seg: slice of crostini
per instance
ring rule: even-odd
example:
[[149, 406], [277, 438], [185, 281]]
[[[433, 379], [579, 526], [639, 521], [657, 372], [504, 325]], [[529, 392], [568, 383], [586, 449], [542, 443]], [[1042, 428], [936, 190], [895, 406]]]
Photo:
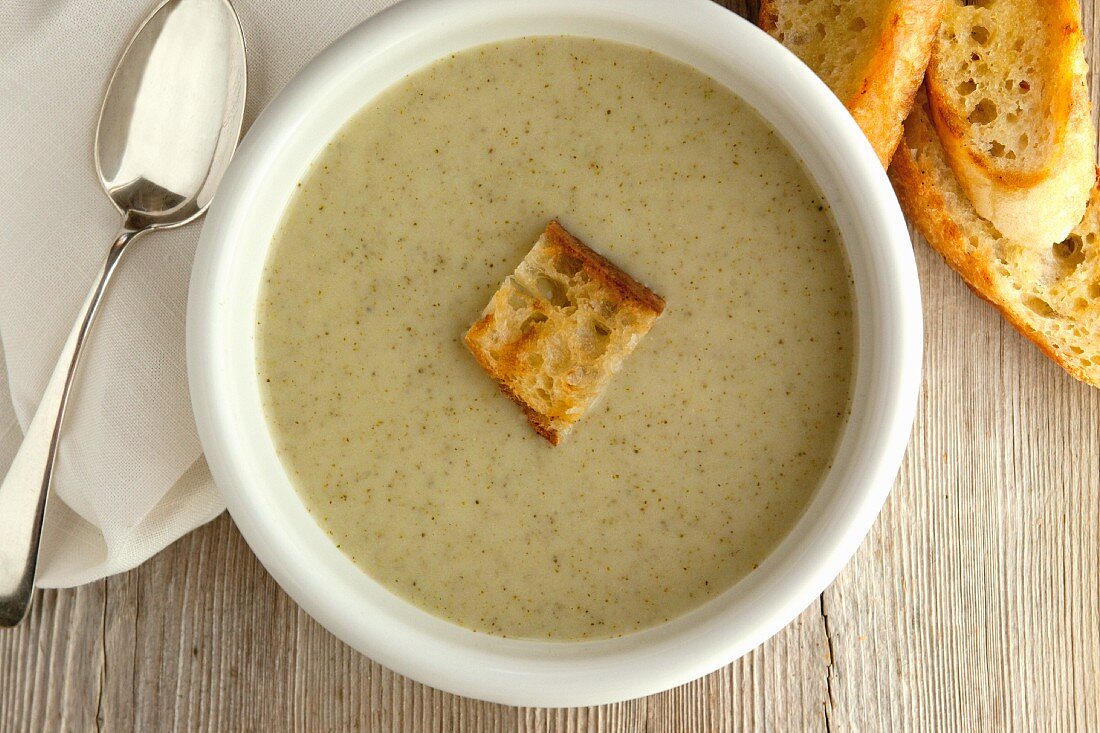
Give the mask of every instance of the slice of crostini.
[[465, 334], [465, 343], [485, 371], [497, 381], [502, 391], [522, 408], [534, 430], [556, 446], [593, 404], [664, 309], [666, 301], [566, 231], [557, 221], [551, 221], [533, 248], [495, 294], [479, 318]]
[[951, 169], [931, 118], [923, 88], [905, 125], [905, 134], [888, 171], [905, 211], [934, 249], [958, 272], [973, 291], [997, 307], [1009, 321], [1073, 376], [1094, 386], [1100, 386], [1100, 188], [1094, 188], [1083, 220], [1064, 241], [1043, 247], [1022, 244], [1000, 234], [992, 224], [979, 216]]
[[990, 0], [965, 6], [962, 0], [949, 0], [929, 65], [927, 80], [931, 114], [951, 167], [978, 214], [992, 223], [1001, 234], [1018, 242], [1043, 247], [1062, 241], [1081, 220], [1093, 185], [1095, 147], [1086, 77], [1087, 72], [1079, 0]]
[[942, 0], [761, 0], [759, 25], [791, 50], [819, 75], [847, 107], [873, 146], [884, 167], [888, 165], [901, 136], [902, 126], [924, 74], [943, 9]]

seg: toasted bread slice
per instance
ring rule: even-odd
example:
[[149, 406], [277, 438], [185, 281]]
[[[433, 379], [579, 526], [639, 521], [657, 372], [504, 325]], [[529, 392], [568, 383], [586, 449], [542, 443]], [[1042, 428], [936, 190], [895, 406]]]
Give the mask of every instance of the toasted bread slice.
[[1093, 183], [1095, 150], [1080, 11], [1077, 0], [993, 0], [964, 6], [961, 0], [949, 0], [929, 65], [927, 82], [932, 117], [955, 175], [979, 215], [991, 222], [1001, 234], [1018, 242], [1043, 246], [1062, 241], [1082, 219]]
[[903, 123], [926, 68], [943, 7], [942, 0], [762, 0], [758, 25], [789, 48], [822, 78], [847, 107], [870, 141], [885, 168], [888, 164], [900, 137]]
[[979, 216], [949, 166], [947, 156], [931, 120], [923, 89], [905, 126], [905, 134], [888, 171], [905, 210], [927, 240], [962, 277], [974, 292], [991, 303], [1017, 328], [1072, 375], [1091, 385], [1100, 386], [1100, 189], [1095, 183], [1084, 218], [1064, 242], [1043, 247], [1021, 244], [1001, 235], [991, 223]]
[[664, 300], [567, 232], [557, 221], [551, 221], [537, 243], [489, 302], [480, 319], [465, 333], [465, 343], [483, 368], [498, 382], [502, 391], [522, 408], [534, 430], [556, 446], [594, 403], [666, 306]]

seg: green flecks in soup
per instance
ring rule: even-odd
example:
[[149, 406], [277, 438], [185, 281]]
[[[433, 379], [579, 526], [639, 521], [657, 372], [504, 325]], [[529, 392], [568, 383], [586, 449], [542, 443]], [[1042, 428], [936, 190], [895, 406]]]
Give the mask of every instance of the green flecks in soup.
[[[718, 595], [758, 566], [798, 520], [828, 465], [845, 419], [853, 364], [853, 321], [849, 274], [837, 231], [820, 192], [787, 146], [748, 105], [706, 76], [666, 57], [631, 46], [570, 36], [514, 40], [457, 53], [414, 73], [368, 103], [320, 153], [287, 206], [267, 264], [258, 317], [259, 364], [266, 413], [281, 456], [307, 508], [340, 549], [376, 580], [418, 606], [472, 629], [504, 636], [571, 639], [613, 636], [661, 623]], [[461, 336], [553, 217], [667, 299], [668, 307], [597, 404], [560, 447], [550, 448], [466, 351]]]

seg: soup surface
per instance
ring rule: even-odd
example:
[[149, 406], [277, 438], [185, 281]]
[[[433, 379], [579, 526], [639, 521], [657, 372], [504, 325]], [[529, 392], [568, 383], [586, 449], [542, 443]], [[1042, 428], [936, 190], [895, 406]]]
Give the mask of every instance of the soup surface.
[[[381, 584], [434, 614], [493, 635], [564, 639], [608, 637], [664, 622], [721, 593], [758, 566], [798, 519], [829, 462], [846, 416], [854, 350], [850, 279], [838, 233], [819, 191], [783, 140], [740, 98], [693, 68], [640, 48], [573, 36], [520, 39], [463, 51], [413, 73], [370, 102], [322, 149], [287, 206], [267, 262], [258, 318], [259, 369], [268, 419], [282, 459], [309, 511], [338, 547]], [[462, 335], [553, 217], [668, 300], [665, 313], [628, 359], [601, 401], [556, 449], [540, 438], [465, 349]]]

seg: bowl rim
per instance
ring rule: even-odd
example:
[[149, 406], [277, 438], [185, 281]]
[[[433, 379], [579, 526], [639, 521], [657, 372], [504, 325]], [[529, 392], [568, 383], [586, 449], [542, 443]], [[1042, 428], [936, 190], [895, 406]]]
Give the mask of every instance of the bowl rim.
[[[202, 231], [190, 285], [186, 330], [188, 375], [197, 427], [210, 469], [243, 536], [267, 570], [303, 609], [353, 648], [400, 673], [446, 691], [507, 704], [553, 706], [601, 704], [650, 694], [693, 680], [739, 658], [786, 626], [837, 576], [874, 523], [899, 469], [916, 411], [923, 343], [919, 284], [908, 231], [890, 184], [873, 150], [842, 105], [813, 73], [778, 43], [743, 19], [709, 0], [684, 0], [672, 7], [664, 0], [544, 0], [537, 5], [518, 0], [405, 0], [359, 24], [315, 57], [276, 97], [253, 124], [225, 176]], [[548, 33], [507, 33], [507, 28], [594, 29], [586, 35], [636, 43], [688, 62], [749, 101], [785, 135], [825, 192], [843, 233], [855, 283], [857, 358], [852, 412], [835, 460], [805, 515], [759, 569], [717, 598], [667, 624], [610, 640], [567, 642], [508, 640], [468, 631], [430, 615], [382, 589], [362, 571], [356, 582], [329, 539], [301, 525], [285, 494], [290, 478], [273, 473], [266, 422], [255, 422], [255, 364], [242, 356], [252, 335], [241, 332], [240, 311], [247, 299], [236, 290], [241, 268], [263, 269], [241, 262], [253, 218], [261, 217], [258, 190], [293, 183], [272, 169], [334, 90], [346, 88], [351, 75], [446, 38], [454, 45], [433, 46], [436, 58], [483, 41], [463, 44], [458, 38], [504, 38]], [[748, 69], [766, 72], [768, 79], [744, 77]], [[829, 520], [810, 515], [817, 506]], [[401, 76], [392, 72], [382, 88]]]

